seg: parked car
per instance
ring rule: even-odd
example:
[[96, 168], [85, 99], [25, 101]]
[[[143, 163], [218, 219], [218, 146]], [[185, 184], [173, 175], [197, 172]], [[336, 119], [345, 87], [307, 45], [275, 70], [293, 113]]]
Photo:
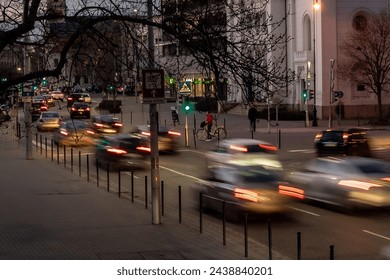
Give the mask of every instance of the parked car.
[[93, 103], [92, 102], [92, 99], [89, 93], [81, 93], [81, 97], [83, 100], [85, 102], [89, 104]]
[[[178, 147], [179, 141], [181, 134], [180, 132], [172, 128], [165, 126], [159, 126], [158, 129], [158, 147], [160, 152], [171, 152], [171, 153], [176, 151]], [[150, 130], [150, 126], [148, 125], [140, 125], [135, 127], [129, 132], [132, 133], [136, 133], [141, 134], [150, 138], [151, 135]]]
[[68, 121], [62, 121], [59, 128], [53, 131], [53, 141], [59, 146], [63, 145], [68, 146], [88, 146], [94, 144], [95, 140], [94, 131], [90, 129], [90, 124], [87, 122], [79, 120], [72, 120]]
[[74, 102], [71, 106], [69, 111], [71, 119], [78, 117], [84, 117], [89, 119], [91, 116], [91, 112], [90, 105], [84, 102]]
[[347, 156], [348, 155], [371, 157], [369, 139], [367, 135], [367, 129], [361, 128], [350, 128], [341, 130], [337, 129], [331, 129], [322, 131], [316, 134], [314, 142], [316, 152], [318, 156], [341, 155]]
[[62, 118], [57, 111], [43, 111], [45, 112], [41, 112], [40, 116], [37, 121], [37, 130], [40, 131], [49, 131], [54, 130], [59, 128]]
[[62, 91], [56, 90], [55, 91], [51, 91], [50, 94], [54, 100], [63, 100], [64, 98], [64, 93]]
[[290, 173], [287, 178], [296, 185], [304, 190], [304, 194], [305, 200], [310, 200], [333, 206], [340, 209], [351, 211], [357, 208], [374, 207], [386, 207], [390, 206], [390, 167], [388, 163], [384, 161], [370, 158], [349, 156], [350, 157], [322, 157], [313, 159], [309, 161], [299, 170]]
[[118, 117], [116, 117], [112, 115], [97, 115], [92, 118], [92, 126], [96, 133], [105, 134], [116, 134], [121, 132], [122, 128], [122, 124]]
[[303, 199], [303, 191], [300, 189], [283, 180], [283, 173], [265, 166], [248, 163], [247, 165], [239, 164], [221, 164], [208, 166], [208, 176], [203, 180], [195, 183], [194, 188], [196, 197], [199, 201], [199, 193], [202, 193], [202, 209], [222, 212], [222, 201], [225, 201], [225, 211], [227, 219], [233, 221], [243, 221], [244, 217], [242, 212], [246, 211], [249, 213], [267, 215], [284, 213], [288, 213], [292, 202], [296, 199]]
[[70, 93], [67, 98], [67, 105], [68, 107], [73, 106], [71, 105], [75, 102], [84, 102], [84, 98], [83, 100], [82, 95], [81, 93]]
[[119, 169], [124, 170], [143, 169], [147, 167], [146, 158], [150, 153], [150, 148], [148, 138], [141, 135], [133, 134], [118, 134], [118, 135], [102, 136], [98, 141], [96, 145], [96, 158], [99, 166], [105, 169], [108, 167], [110, 171]]

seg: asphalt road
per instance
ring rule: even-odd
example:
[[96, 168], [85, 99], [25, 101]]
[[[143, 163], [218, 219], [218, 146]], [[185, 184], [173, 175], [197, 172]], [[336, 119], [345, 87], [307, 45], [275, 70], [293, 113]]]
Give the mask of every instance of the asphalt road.
[[[265, 244], [269, 242], [269, 228], [271, 228], [272, 245], [274, 249], [294, 259], [299, 257], [303, 259], [329, 259], [332, 249], [336, 259], [365, 260], [373, 260], [389, 258], [383, 253], [390, 245], [390, 211], [368, 211], [351, 214], [343, 213], [319, 204], [306, 204], [298, 202], [292, 205], [291, 211], [288, 215], [255, 217], [249, 221], [249, 233], [251, 237]], [[189, 147], [182, 146], [176, 155], [160, 155], [159, 160], [160, 166], [159, 173], [164, 185], [164, 215], [169, 215], [178, 218], [179, 191], [182, 199], [182, 218], [197, 222], [197, 213], [195, 209], [196, 199], [193, 195], [192, 185], [204, 177], [204, 154], [215, 142], [201, 143], [195, 148], [192, 142]], [[263, 133], [255, 135], [280, 147], [279, 155], [286, 171], [291, 171], [300, 167], [302, 163], [315, 156], [312, 147], [315, 131], [311, 130], [302, 132], [286, 133]], [[134, 191], [136, 199], [145, 200], [145, 182], [150, 176], [150, 171], [126, 172], [119, 174], [112, 172], [108, 173], [104, 170], [99, 170], [99, 186], [118, 193], [120, 181], [122, 194], [130, 199], [131, 175], [134, 176]], [[67, 159], [64, 165], [63, 149], [59, 151], [59, 159], [54, 151], [53, 163], [73, 169], [86, 177], [86, 160], [87, 154], [91, 164], [88, 172], [91, 183], [97, 184], [96, 167], [92, 164], [94, 161], [93, 148], [74, 149], [74, 167], [70, 162], [70, 151], [67, 152]], [[140, 111], [132, 113], [132, 119], [125, 121], [125, 131], [137, 119], [144, 122], [148, 122], [147, 107]], [[240, 233], [244, 230], [242, 223], [229, 224], [229, 228]], [[242, 137], [242, 131], [227, 130], [230, 137]], [[209, 222], [219, 224], [220, 220], [217, 215], [208, 215]], [[51, 160], [50, 147], [47, 156], [43, 147], [41, 154]], [[77, 156], [81, 156], [81, 167], [78, 166]], [[50, 133], [42, 133], [44, 138], [50, 138]], [[150, 205], [150, 192], [145, 205]], [[62, 108], [61, 113], [67, 118], [66, 112]], [[167, 112], [160, 117], [170, 117]], [[300, 235], [301, 248], [297, 246]], [[121, 118], [129, 118], [128, 114]]]

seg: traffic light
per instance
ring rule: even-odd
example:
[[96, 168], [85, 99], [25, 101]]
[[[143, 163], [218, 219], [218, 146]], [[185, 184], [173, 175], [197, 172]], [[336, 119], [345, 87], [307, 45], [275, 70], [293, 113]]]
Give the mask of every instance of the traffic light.
[[193, 103], [189, 102], [190, 101], [185, 101], [182, 105], [182, 111], [186, 114], [187, 114], [193, 111], [194, 109], [194, 107]]
[[310, 99], [314, 99], [314, 90], [310, 90]]
[[302, 99], [307, 100], [308, 98], [308, 89], [307, 91], [306, 89], [302, 91]]
[[42, 82], [42, 86], [46, 87], [47, 86], [47, 82], [46, 78], [43, 78]]
[[109, 91], [113, 91], [114, 90], [114, 86], [113, 85], [109, 85]]

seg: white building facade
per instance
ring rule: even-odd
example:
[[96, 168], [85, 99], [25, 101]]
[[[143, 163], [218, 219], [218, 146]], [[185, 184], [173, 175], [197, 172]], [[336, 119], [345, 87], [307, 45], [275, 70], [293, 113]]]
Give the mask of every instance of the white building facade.
[[[285, 0], [286, 6], [289, 10], [288, 25], [288, 35], [293, 39], [288, 43], [289, 67], [295, 71], [297, 77], [290, 89], [291, 90], [287, 103], [292, 104], [297, 104], [304, 109], [304, 102], [302, 94], [303, 89], [310, 89], [315, 98], [308, 101], [309, 110], [316, 106], [318, 119], [329, 119], [330, 111], [334, 118], [339, 115], [343, 118], [371, 118], [377, 116], [377, 98], [375, 94], [361, 87], [338, 75], [337, 68], [341, 61], [342, 55], [340, 48], [349, 32], [353, 30], [355, 24], [359, 17], [365, 17], [371, 14], [377, 14], [383, 11], [389, 11], [389, 0], [372, 0], [368, 1], [362, 0]], [[390, 96], [386, 94], [382, 98], [385, 117], [389, 117]], [[343, 97], [334, 103], [330, 103], [332, 91], [343, 91]], [[319, 10], [314, 9], [315, 3], [319, 3]]]

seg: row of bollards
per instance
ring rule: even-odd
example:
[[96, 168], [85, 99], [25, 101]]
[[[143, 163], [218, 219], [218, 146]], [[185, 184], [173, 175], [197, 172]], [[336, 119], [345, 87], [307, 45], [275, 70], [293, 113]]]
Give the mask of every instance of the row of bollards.
[[[234, 203], [200, 193], [199, 196], [199, 230], [201, 234], [203, 231], [203, 208], [204, 198], [215, 200], [220, 202], [222, 206], [222, 243], [225, 247], [227, 242], [226, 229], [226, 212], [227, 204], [234, 204]], [[248, 212], [243, 210], [244, 232], [244, 253], [245, 257], [249, 257], [248, 234]], [[48, 156], [48, 139], [45, 137], [43, 145], [43, 139], [41, 134], [38, 140], [38, 133], [36, 137], [37, 143], [36, 151], [40, 150], [42, 156], [44, 147], [46, 159]], [[268, 246], [268, 259], [272, 261], [272, 232], [271, 221], [268, 219], [268, 228], [267, 232]], [[178, 195], [178, 222], [182, 224], [182, 187], [179, 185], [177, 189]], [[60, 156], [59, 154], [60, 148], [59, 144], [55, 145], [52, 139], [51, 141], [51, 161], [54, 162], [54, 146], [56, 146], [57, 160], [57, 164], [60, 165]], [[301, 232], [297, 232], [297, 259], [300, 260], [302, 259], [301, 249], [302, 245], [302, 237]], [[130, 170], [130, 199], [133, 204], [134, 201], [134, 170]], [[118, 197], [121, 197], [123, 192], [122, 187], [122, 172], [121, 168], [117, 168], [118, 180]], [[164, 217], [165, 199], [164, 190], [165, 188], [164, 181], [161, 181], [161, 213]], [[145, 174], [144, 185], [145, 209], [148, 209], [148, 176]], [[109, 163], [106, 163], [106, 184], [107, 192], [110, 192], [110, 173], [111, 167]], [[101, 165], [98, 159], [96, 159], [96, 184], [98, 188], [100, 181], [99, 167]], [[87, 153], [86, 158], [86, 172], [87, 180], [90, 181], [90, 173], [89, 156]], [[74, 170], [74, 151], [71, 146], [70, 153], [70, 167], [72, 173]], [[81, 150], [78, 153], [78, 164], [79, 176], [82, 176], [82, 161]], [[64, 144], [63, 149], [63, 164], [64, 168], [67, 168], [67, 148]], [[335, 256], [334, 245], [330, 245], [329, 259], [334, 260]], [[40, 143], [40, 147], [38, 147], [38, 143]]]

